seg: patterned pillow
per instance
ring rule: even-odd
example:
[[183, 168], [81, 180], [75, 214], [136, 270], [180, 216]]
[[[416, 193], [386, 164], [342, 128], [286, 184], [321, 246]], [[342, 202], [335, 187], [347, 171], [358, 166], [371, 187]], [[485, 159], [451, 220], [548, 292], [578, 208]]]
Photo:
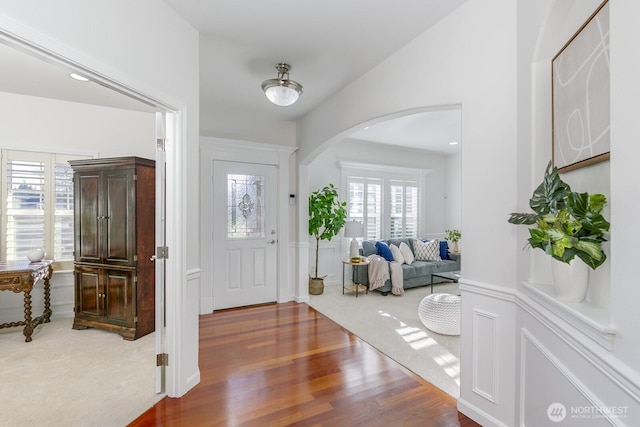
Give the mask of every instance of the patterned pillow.
[[438, 238], [427, 242], [423, 242], [417, 239], [413, 240], [415, 260], [418, 261], [442, 261], [440, 254], [440, 244]]

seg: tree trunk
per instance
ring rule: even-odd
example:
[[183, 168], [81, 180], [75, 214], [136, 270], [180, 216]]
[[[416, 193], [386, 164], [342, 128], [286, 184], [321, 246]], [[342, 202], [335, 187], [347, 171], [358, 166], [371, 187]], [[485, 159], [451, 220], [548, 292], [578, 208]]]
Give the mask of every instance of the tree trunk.
[[319, 241], [320, 239], [318, 235], [316, 238], [316, 245], [315, 264], [315, 271], [314, 278], [318, 278], [318, 266], [319, 248]]

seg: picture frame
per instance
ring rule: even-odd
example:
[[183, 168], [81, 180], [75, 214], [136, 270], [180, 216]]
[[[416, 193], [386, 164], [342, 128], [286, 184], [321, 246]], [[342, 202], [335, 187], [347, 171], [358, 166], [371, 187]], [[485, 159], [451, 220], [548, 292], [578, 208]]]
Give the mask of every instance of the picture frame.
[[610, 159], [610, 100], [609, 33], [609, 13], [608, 0], [605, 0], [552, 59], [552, 161], [560, 173], [566, 172]]

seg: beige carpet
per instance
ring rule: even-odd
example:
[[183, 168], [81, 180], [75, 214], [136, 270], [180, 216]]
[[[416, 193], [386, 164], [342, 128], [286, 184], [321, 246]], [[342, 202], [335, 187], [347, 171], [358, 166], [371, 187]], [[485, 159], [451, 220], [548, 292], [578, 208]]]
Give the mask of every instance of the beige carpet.
[[[378, 292], [362, 293], [356, 298], [354, 292], [342, 294], [342, 286], [325, 286], [324, 293], [320, 295], [311, 295], [309, 305], [356, 335], [413, 372], [436, 386], [455, 398], [459, 398], [459, 336], [446, 336], [435, 333], [426, 328], [421, 322], [418, 315], [418, 307], [421, 300], [430, 293], [429, 287], [422, 287], [405, 290], [405, 296], [395, 296], [389, 293], [386, 297]], [[442, 293], [459, 294], [458, 285], [453, 283], [434, 285], [434, 293]]]
[[32, 342], [25, 343], [22, 328], [0, 329], [0, 427], [61, 426], [68, 427], [83, 426], [125, 426], [158, 401], [162, 396], [155, 394], [155, 338], [153, 333], [134, 341], [124, 341], [120, 335], [95, 329], [72, 330], [72, 319], [58, 319], [35, 328]]

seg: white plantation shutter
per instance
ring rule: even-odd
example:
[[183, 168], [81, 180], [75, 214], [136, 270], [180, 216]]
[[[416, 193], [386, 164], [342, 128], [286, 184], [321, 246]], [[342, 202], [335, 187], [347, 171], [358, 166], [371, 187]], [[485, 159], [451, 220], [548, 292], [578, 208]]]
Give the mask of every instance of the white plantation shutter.
[[418, 238], [418, 199], [419, 189], [418, 182], [412, 181], [405, 181], [405, 194], [404, 217], [404, 237], [411, 238]]
[[73, 231], [73, 174], [67, 160], [87, 158], [84, 156], [76, 156], [70, 155], [2, 150], [2, 172], [0, 176], [0, 190], [2, 197], [1, 213], [2, 237], [0, 244], [0, 259], [13, 260], [25, 260], [27, 253], [36, 248], [44, 248], [48, 258], [53, 258], [57, 262], [72, 261], [74, 240]]
[[418, 213], [418, 183], [414, 181], [389, 180], [390, 194], [389, 219], [390, 229], [390, 238], [413, 238], [417, 237]]
[[45, 219], [44, 215], [45, 193], [45, 163], [41, 161], [8, 160], [6, 166], [6, 179], [5, 183], [6, 197], [6, 260], [25, 259], [28, 252], [36, 248], [44, 248], [45, 238]]
[[381, 238], [381, 209], [382, 189], [381, 180], [376, 178], [354, 177], [348, 177], [349, 197], [349, 204], [348, 219], [363, 222], [365, 233], [364, 239], [369, 240]]

